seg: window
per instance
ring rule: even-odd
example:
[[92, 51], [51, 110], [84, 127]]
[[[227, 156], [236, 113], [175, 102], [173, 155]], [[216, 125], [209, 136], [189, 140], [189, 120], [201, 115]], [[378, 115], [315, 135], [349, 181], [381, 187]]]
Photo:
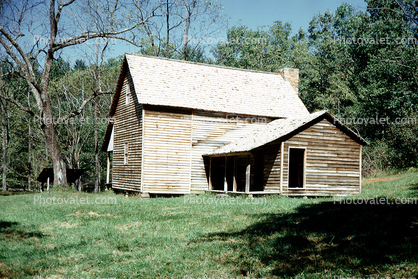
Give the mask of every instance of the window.
[[304, 188], [305, 180], [305, 155], [306, 149], [304, 148], [289, 148], [289, 155], [288, 170], [289, 168], [288, 177], [288, 187], [291, 188]]
[[124, 146], [124, 163], [125, 165], [128, 164], [128, 158], [129, 154], [128, 154], [129, 152], [128, 147], [129, 149], [128, 143], [125, 143]]
[[131, 93], [130, 86], [128, 83], [126, 86], [126, 104], [128, 104], [131, 100]]

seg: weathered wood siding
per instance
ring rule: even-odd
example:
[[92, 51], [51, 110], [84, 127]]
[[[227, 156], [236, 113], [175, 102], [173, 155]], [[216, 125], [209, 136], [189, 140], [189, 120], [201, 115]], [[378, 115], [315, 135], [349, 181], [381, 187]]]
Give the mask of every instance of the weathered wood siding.
[[281, 155], [280, 151], [281, 143], [275, 143], [268, 145], [264, 148], [264, 170], [263, 174], [264, 182], [264, 191], [267, 192], [280, 193], [280, 177], [281, 159]]
[[[325, 119], [301, 132], [284, 142], [283, 159], [283, 177], [282, 194], [287, 195], [317, 196], [340, 195], [356, 194], [360, 192], [361, 167], [360, 163], [361, 157], [361, 145], [357, 143], [327, 120]], [[306, 148], [305, 185], [303, 189], [288, 189], [288, 159], [289, 147], [295, 147]]]
[[208, 180], [204, 164], [202, 155], [211, 151], [216, 148], [228, 143], [243, 136], [253, 129], [257, 126], [264, 125], [270, 122], [271, 118], [261, 118], [249, 116], [235, 115], [230, 115], [221, 113], [198, 111], [194, 111], [192, 117], [192, 154], [191, 177], [191, 193], [198, 193], [208, 190]]
[[164, 111], [163, 109], [151, 108], [146, 107], [144, 110], [144, 122], [143, 159], [142, 192], [172, 194], [190, 194], [191, 154], [191, 129], [192, 125], [191, 114], [186, 112]]
[[[135, 191], [140, 191], [141, 183], [141, 174], [142, 142], [142, 106], [138, 103], [129, 71], [128, 70], [123, 83], [120, 96], [114, 116], [115, 121], [114, 126], [114, 130], [113, 159], [112, 188]], [[124, 147], [127, 142], [128, 144], [128, 163], [124, 165]], [[131, 99], [127, 104], [126, 102], [126, 91], [128, 86], [130, 87]]]

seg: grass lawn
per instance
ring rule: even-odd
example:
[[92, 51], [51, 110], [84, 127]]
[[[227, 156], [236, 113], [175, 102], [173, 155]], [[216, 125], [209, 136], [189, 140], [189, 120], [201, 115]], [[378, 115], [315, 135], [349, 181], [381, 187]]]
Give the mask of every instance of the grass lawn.
[[[0, 196], [0, 278], [229, 278], [277, 278], [296, 277], [300, 278], [385, 277], [418, 277], [418, 204], [396, 204], [395, 200], [405, 203], [407, 198], [418, 198], [418, 172], [407, 172], [384, 178], [364, 180], [362, 194], [355, 197], [367, 199], [368, 204], [354, 204], [353, 197], [337, 198], [293, 198], [269, 195], [266, 199], [247, 200], [243, 197], [218, 199], [213, 195], [187, 196], [183, 197], [142, 199], [135, 197], [126, 198], [108, 191], [99, 195], [55, 190], [48, 193], [5, 196]], [[385, 204], [376, 204], [375, 198], [384, 198]], [[114, 204], [95, 204], [96, 197], [101, 202]]]

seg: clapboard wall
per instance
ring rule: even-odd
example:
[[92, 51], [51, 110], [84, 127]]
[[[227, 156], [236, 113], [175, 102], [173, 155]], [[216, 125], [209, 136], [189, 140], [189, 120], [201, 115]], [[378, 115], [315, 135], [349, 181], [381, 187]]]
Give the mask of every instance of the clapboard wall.
[[278, 193], [280, 192], [281, 164], [281, 142], [277, 143], [267, 144], [263, 149], [264, 151], [264, 167], [263, 165], [264, 170], [263, 174], [264, 186], [264, 192]]
[[216, 148], [224, 145], [245, 135], [251, 131], [272, 121], [271, 118], [240, 115], [235, 115], [213, 112], [209, 112], [194, 110], [191, 116], [192, 122], [192, 149], [191, 172], [191, 193], [198, 193], [208, 190], [208, 180], [202, 155], [208, 153]]
[[[114, 139], [112, 184], [112, 188], [124, 190], [137, 191], [141, 191], [142, 145], [142, 105], [139, 104], [135, 94], [131, 76], [128, 69], [121, 89], [121, 93], [114, 116], [115, 121], [114, 126]], [[128, 144], [127, 148], [128, 156], [126, 164], [125, 162], [125, 144]]]
[[[300, 132], [284, 142], [283, 147], [283, 155], [282, 194], [287, 195], [315, 196], [346, 195], [359, 193], [361, 188], [361, 146], [326, 119], [323, 120]], [[293, 147], [306, 148], [305, 183], [305, 187], [301, 189], [288, 188], [288, 177], [289, 147]]]
[[144, 111], [144, 120], [143, 149], [142, 192], [169, 194], [190, 194], [191, 136], [191, 129], [192, 125], [191, 116], [191, 110], [171, 110], [166, 108], [152, 107], [145, 106]]

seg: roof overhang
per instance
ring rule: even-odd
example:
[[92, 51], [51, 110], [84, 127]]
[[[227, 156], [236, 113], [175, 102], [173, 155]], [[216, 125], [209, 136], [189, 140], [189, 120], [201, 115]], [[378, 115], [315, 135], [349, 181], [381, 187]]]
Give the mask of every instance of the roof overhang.
[[128, 69], [128, 66], [126, 56], [125, 56], [123, 61], [121, 71], [118, 79], [117, 84], [114, 95], [112, 101], [109, 113], [109, 116], [114, 116], [119, 99], [125, 76], [126, 73]]
[[209, 156], [213, 157], [218, 156], [229, 156], [247, 154], [252, 151], [275, 141], [284, 141], [289, 139], [300, 132], [325, 119], [326, 119], [357, 143], [361, 145], [368, 145], [368, 142], [342, 123], [336, 118], [326, 111], [321, 111], [305, 116], [294, 118], [279, 119], [271, 122], [265, 126], [254, 131], [239, 139], [217, 148], [202, 156]]
[[113, 123], [111, 120], [108, 124], [103, 142], [101, 147], [101, 151], [104, 152], [109, 152], [113, 151]]

